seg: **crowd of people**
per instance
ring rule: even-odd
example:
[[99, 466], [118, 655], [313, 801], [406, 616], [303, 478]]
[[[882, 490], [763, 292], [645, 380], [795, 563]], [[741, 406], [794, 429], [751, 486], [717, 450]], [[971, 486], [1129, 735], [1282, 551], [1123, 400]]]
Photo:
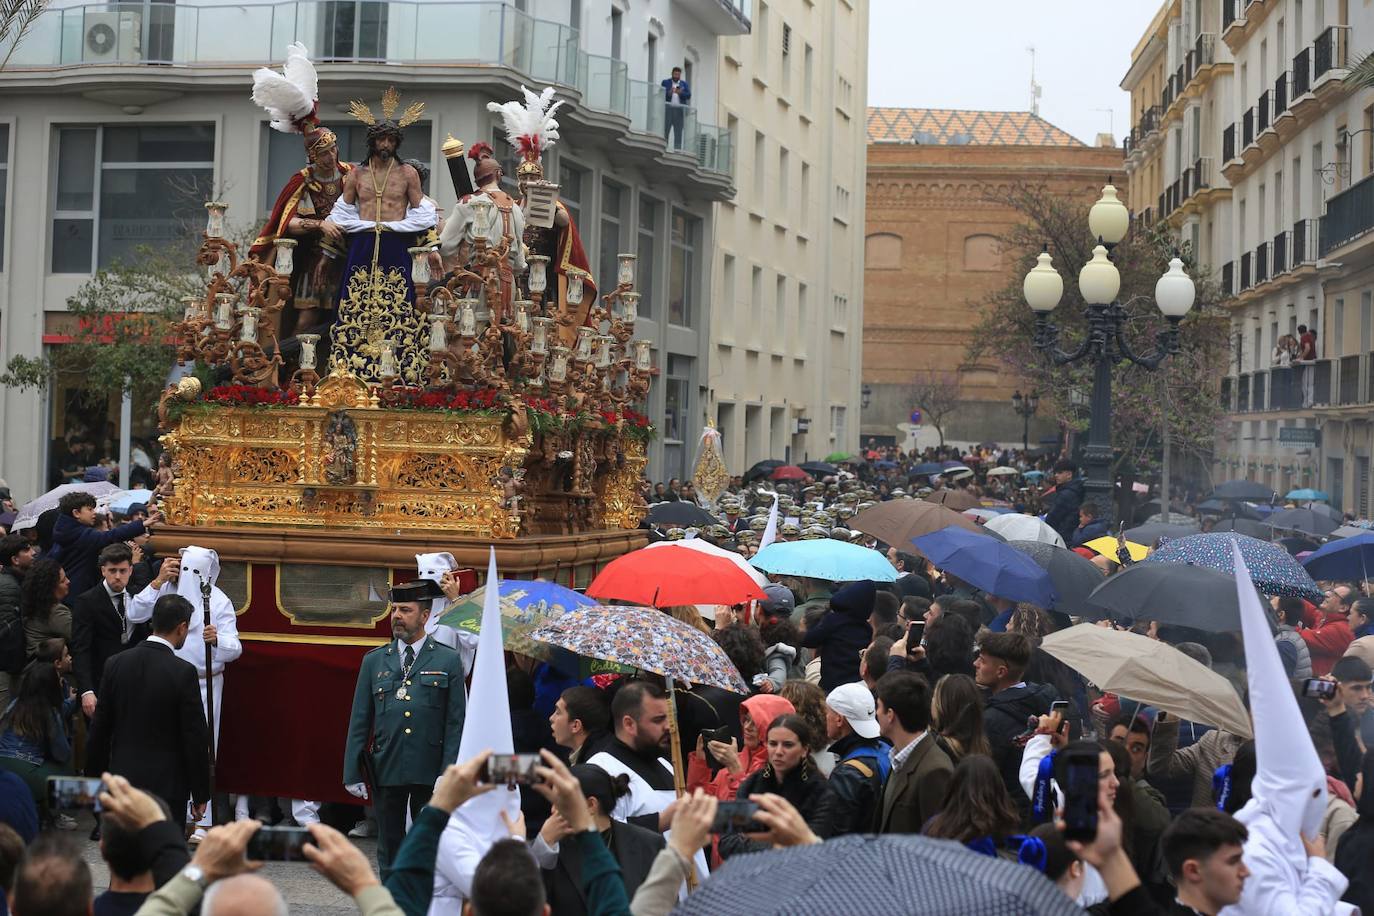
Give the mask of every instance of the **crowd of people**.
[[[907, 545], [884, 544], [844, 524], [871, 503], [917, 495], [922, 485], [1039, 511], [1069, 546], [1106, 535], [1072, 465], [981, 449], [911, 487], [913, 459], [874, 452], [856, 472], [779, 485], [739, 480], [719, 503], [723, 523], [693, 531], [660, 525], [663, 538], [700, 537], [749, 553], [777, 493], [779, 540], [833, 537], [884, 551], [895, 581], [836, 581], [772, 575], [763, 600], [704, 613], [694, 605], [663, 609], [714, 640], [751, 690], [748, 696], [701, 684], [666, 685], [653, 674], [578, 677], [509, 651], [505, 683], [515, 751], [541, 755], [534, 782], [520, 790], [518, 817], [502, 808], [500, 833], [461, 878], [447, 832], [470, 801], [508, 788], [485, 775], [490, 753], [461, 753], [462, 691], [444, 708], [424, 690], [472, 674], [469, 654], [437, 645], [430, 603], [456, 597], [449, 576], [393, 589], [392, 640], [363, 663], [355, 708], [403, 716], [426, 736], [424, 758], [409, 757], [402, 776], [340, 772], [351, 793], [378, 806], [380, 876], [348, 837], [311, 817], [305, 857], [366, 913], [580, 914], [665, 913], [741, 859], [782, 847], [827, 843], [851, 834], [920, 835], [1045, 877], [1070, 902], [1097, 914], [1374, 912], [1374, 795], [1366, 791], [1374, 769], [1374, 600], [1368, 582], [1323, 582], [1324, 601], [1273, 597], [1265, 646], [1288, 698], [1254, 694], [1255, 646], [1240, 635], [1111, 618], [1095, 622], [1163, 641], [1233, 682], [1255, 718], [1290, 701], [1303, 717], [1291, 740], [1312, 748], [1312, 765], [1298, 775], [1321, 785], [1322, 810], [1300, 823], [1276, 815], [1262, 728], [1251, 738], [1102, 690], [1041, 648], [1046, 636], [1081, 621], [995, 596], [938, 568]], [[283, 912], [281, 892], [255, 874], [248, 843], [261, 824], [241, 804], [232, 823], [211, 828], [207, 815], [205, 692], [237, 654], [231, 614], [205, 628], [176, 581], [195, 556], [161, 560], [136, 553], [157, 513], [100, 531], [91, 497], [76, 493], [63, 500], [46, 550], [22, 533], [0, 538], [0, 883], [15, 914]], [[66, 812], [48, 807], [47, 777], [82, 772], [103, 776], [98, 836], [112, 880], [97, 898]], [[190, 781], [148, 765], [180, 750], [195, 758]], [[1074, 761], [1097, 761], [1092, 798], [1075, 797]], [[661, 502], [695, 499], [691, 484], [662, 484]], [[1298, 688], [1309, 676], [1331, 682], [1330, 696], [1313, 699]], [[1099, 564], [1105, 578], [1132, 561], [1125, 547]], [[203, 650], [207, 639], [224, 650], [208, 673]], [[1085, 806], [1097, 823], [1090, 836], [1075, 831]], [[1286, 843], [1303, 852], [1287, 859], [1269, 853]], [[360, 733], [380, 732], [385, 719], [368, 718]]]

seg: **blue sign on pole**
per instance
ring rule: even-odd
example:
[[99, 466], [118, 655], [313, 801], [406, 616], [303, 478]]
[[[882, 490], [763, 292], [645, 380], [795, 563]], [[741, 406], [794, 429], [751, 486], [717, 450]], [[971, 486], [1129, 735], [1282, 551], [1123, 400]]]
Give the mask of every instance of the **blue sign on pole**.
[[922, 412], [918, 409], [913, 409], [910, 414], [910, 422], [914, 425], [920, 425], [922, 422]]

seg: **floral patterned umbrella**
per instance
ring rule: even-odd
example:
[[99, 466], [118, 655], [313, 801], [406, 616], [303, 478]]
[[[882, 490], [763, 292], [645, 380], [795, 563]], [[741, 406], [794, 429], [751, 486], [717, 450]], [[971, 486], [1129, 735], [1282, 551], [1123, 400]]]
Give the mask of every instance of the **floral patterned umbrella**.
[[555, 619], [549, 620], [529, 634], [531, 639], [544, 642], [582, 656], [634, 667], [693, 684], [705, 684], [743, 694], [750, 692], [741, 675], [723, 651], [709, 636], [661, 611], [650, 608], [627, 606], [595, 606], [572, 610]]
[[[530, 632], [548, 620], [562, 615], [573, 609], [595, 605], [595, 601], [565, 587], [549, 582], [500, 580], [499, 587], [503, 642], [506, 649], [546, 661], [552, 661], [550, 646], [529, 640]], [[440, 617], [439, 623], [474, 633], [480, 632], [486, 587], [482, 586], [448, 606]]]
[[1147, 558], [1146, 562], [1182, 562], [1205, 567], [1231, 574], [1235, 568], [1231, 544], [1232, 540], [1238, 544], [1254, 585], [1264, 595], [1302, 597], [1318, 603], [1323, 599], [1323, 594], [1307, 571], [1281, 546], [1232, 532], [1213, 532], [1196, 534], [1166, 541]]

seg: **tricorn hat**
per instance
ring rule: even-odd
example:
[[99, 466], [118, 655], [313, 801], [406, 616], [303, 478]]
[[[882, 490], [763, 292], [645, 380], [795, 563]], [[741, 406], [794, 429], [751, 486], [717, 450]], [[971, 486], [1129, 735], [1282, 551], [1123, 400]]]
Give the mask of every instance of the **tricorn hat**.
[[393, 585], [390, 590], [390, 600], [392, 604], [403, 603], [423, 603], [444, 597], [444, 593], [437, 583], [427, 579], [420, 579], [405, 583]]

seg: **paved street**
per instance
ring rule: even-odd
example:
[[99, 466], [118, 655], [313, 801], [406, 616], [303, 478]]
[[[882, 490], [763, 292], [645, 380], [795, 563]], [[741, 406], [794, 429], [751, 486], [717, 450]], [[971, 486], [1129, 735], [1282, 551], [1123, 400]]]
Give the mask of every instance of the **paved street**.
[[[307, 864], [285, 863], [268, 863], [261, 871], [284, 895], [293, 916], [337, 916], [341, 914], [356, 913], [357, 909], [347, 897]], [[96, 894], [101, 893], [108, 887], [109, 877], [108, 870], [100, 855], [98, 843], [86, 840], [94, 823], [89, 815], [78, 817], [79, 827], [73, 834], [82, 840], [83, 856], [91, 868]], [[375, 840], [355, 840], [358, 845], [375, 865]]]

